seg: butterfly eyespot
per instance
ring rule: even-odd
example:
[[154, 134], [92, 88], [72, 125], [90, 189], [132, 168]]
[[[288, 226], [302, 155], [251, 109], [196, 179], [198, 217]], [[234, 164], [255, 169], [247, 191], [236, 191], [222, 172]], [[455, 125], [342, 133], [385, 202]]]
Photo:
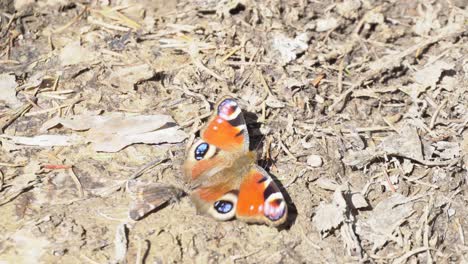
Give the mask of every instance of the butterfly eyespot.
[[205, 143], [201, 143], [195, 148], [194, 155], [196, 160], [200, 160], [204, 158], [209, 149], [209, 144]]
[[226, 214], [230, 212], [233, 208], [233, 203], [228, 201], [223, 200], [219, 200], [214, 203], [214, 207], [217, 212], [221, 214]]
[[232, 120], [239, 116], [240, 112], [238, 105], [235, 100], [231, 99], [226, 99], [220, 103], [218, 107], [218, 115], [225, 120]]

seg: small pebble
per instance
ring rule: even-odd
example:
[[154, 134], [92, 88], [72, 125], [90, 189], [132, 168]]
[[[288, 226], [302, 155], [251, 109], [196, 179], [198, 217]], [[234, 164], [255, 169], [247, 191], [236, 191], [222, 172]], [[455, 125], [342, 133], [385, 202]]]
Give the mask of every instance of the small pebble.
[[322, 159], [319, 155], [313, 155], [315, 154], [308, 156], [307, 160], [307, 164], [312, 167], [318, 167], [322, 166], [323, 162]]

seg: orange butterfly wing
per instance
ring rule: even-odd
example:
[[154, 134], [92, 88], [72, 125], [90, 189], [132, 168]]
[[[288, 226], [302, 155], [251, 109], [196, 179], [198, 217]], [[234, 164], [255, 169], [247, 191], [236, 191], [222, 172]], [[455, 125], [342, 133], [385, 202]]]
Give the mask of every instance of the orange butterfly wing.
[[236, 213], [236, 217], [248, 222], [264, 222], [270, 225], [280, 225], [286, 220], [287, 214], [287, 207], [286, 202], [279, 188], [268, 174], [268, 173], [258, 166], [254, 166], [248, 174], [243, 177], [239, 190]]
[[249, 145], [249, 141], [248, 134], [244, 118], [241, 112], [241, 110], [236, 101], [230, 98], [226, 98], [221, 100], [216, 109], [217, 110], [216, 115], [213, 116], [208, 123], [207, 127], [201, 132], [201, 138], [210, 144], [215, 146], [220, 149], [226, 151], [248, 151]]

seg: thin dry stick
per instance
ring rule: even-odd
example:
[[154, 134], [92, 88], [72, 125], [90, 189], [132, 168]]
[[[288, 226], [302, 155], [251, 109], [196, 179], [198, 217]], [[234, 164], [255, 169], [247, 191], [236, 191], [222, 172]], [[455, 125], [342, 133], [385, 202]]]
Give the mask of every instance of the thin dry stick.
[[448, 102], [446, 98], [439, 106], [436, 110], [432, 117], [430, 122], [429, 129], [433, 129], [435, 125], [435, 123], [439, 114], [442, 109], [446, 104]]
[[65, 114], [67, 115], [71, 113], [73, 113], [73, 109], [74, 105], [75, 105], [80, 102], [84, 100], [85, 99], [81, 98], [81, 94], [79, 92], [73, 99], [71, 103], [69, 104], [67, 110], [66, 108]]
[[59, 105], [59, 106], [46, 109], [40, 110], [38, 111], [25, 114], [25, 116], [30, 117], [28, 116], [33, 116], [42, 114], [52, 112], [58, 110], [60, 110], [62, 108], [68, 107], [71, 105], [69, 104], [65, 104], [63, 105]]
[[55, 47], [52, 40], [52, 35], [49, 35], [48, 38], [48, 43], [50, 51], [52, 51], [56, 48]]
[[341, 93], [343, 88], [343, 75], [344, 63], [346, 56], [341, 60], [341, 61], [339, 65], [339, 69], [337, 83], [338, 92]]
[[19, 163], [8, 163], [0, 162], [0, 166], [9, 167], [23, 167], [27, 165], [27, 162]]
[[421, 178], [426, 176], [424, 175], [421, 177], [417, 177], [417, 179], [408, 177], [406, 176], [402, 176], [405, 180], [422, 185], [424, 185], [435, 189], [439, 189], [439, 186], [432, 184], [424, 182], [419, 180]]
[[126, 32], [127, 32], [131, 29], [126, 27], [109, 24], [100, 20], [90, 17], [90, 19], [88, 19], [88, 22], [95, 25], [100, 26], [107, 29], [119, 31]]
[[385, 165], [385, 166], [382, 170], [388, 184], [391, 190], [391, 191], [395, 193], [396, 191], [396, 190], [387, 172], [387, 165]]
[[35, 180], [23, 186], [19, 189], [15, 191], [15, 192], [11, 194], [6, 196], [7, 197], [2, 197], [3, 199], [1, 200], [4, 200], [0, 202], [0, 206], [4, 205], [12, 201], [17, 197], [23, 193], [27, 191], [31, 188], [34, 187], [35, 184], [39, 183], [39, 180]]
[[41, 109], [43, 109], [43, 108], [39, 106], [39, 105], [34, 102], [34, 97], [33, 99], [29, 98], [31, 97], [25, 96], [25, 99], [32, 105]]
[[463, 227], [460, 222], [459, 218], [456, 218], [455, 221], [458, 227], [459, 237], [460, 235], [460, 240], [463, 246], [464, 244], [465, 246], [465, 238], [464, 234]]
[[262, 86], [269, 96], [272, 96], [272, 93], [269, 86], [268, 85], [261, 71], [259, 70], [257, 70], [257, 74], [261, 82]]
[[279, 141], [280, 146], [283, 150], [289, 157], [295, 161], [299, 160], [297, 158], [297, 157], [294, 156], [290, 151], [284, 144], [280, 138]]
[[85, 14], [88, 9], [88, 8], [86, 5], [85, 8], [79, 14], [66, 24], [63, 26], [53, 31], [55, 34], [59, 33], [63, 31], [72, 25], [76, 22]]
[[3, 189], [4, 181], [4, 175], [2, 171], [0, 169], [0, 193]]
[[211, 112], [207, 112], [209, 113], [206, 113], [202, 115], [197, 118], [192, 119], [181, 124], [180, 126], [183, 128], [187, 127], [193, 124], [194, 123], [199, 121], [210, 116], [211, 114]]
[[21, 64], [19, 61], [15, 60], [11, 60], [7, 59], [8, 60], [0, 60], [0, 64]]
[[[390, 126], [376, 126], [374, 127], [370, 127], [356, 128], [352, 130], [350, 129], [341, 129], [340, 131], [341, 133], [345, 133], [347, 134], [356, 132], [359, 133], [374, 132], [383, 131], [381, 132], [389, 131], [393, 131], [394, 129]], [[336, 134], [335, 132], [329, 129], [316, 128], [318, 129], [315, 129], [319, 132], [332, 135]]]
[[[430, 196], [429, 198], [429, 202], [425, 209], [424, 215], [425, 215], [424, 223], [424, 227], [423, 242], [424, 246], [429, 248], [430, 229], [429, 224], [430, 220], [429, 217], [431, 210], [431, 209], [433, 206], [434, 200], [434, 196]], [[432, 256], [430, 251], [428, 248], [427, 253], [428, 257], [427, 258], [427, 263], [433, 263], [432, 258]]]
[[234, 54], [242, 48], [242, 46], [239, 46], [235, 47], [225, 56], [221, 59], [221, 62], [225, 62], [228, 59]]
[[0, 132], [1, 132], [18, 118], [31, 109], [33, 105], [30, 103], [27, 104], [22, 106], [15, 110], [15, 112], [10, 116], [8, 116], [0, 118]]
[[138, 178], [139, 177], [147, 170], [150, 168], [160, 164], [168, 160], [169, 159], [165, 157], [163, 158], [157, 158], [147, 163], [130, 176], [127, 180], [127, 181]]
[[145, 252], [149, 249], [148, 248], [147, 246], [144, 252], [142, 249], [143, 247], [143, 243], [144, 241], [146, 245], [147, 244], [145, 240], [144, 240], [138, 235], [136, 236], [137, 240], [137, 246], [138, 244], [137, 255], [135, 260], [135, 264], [143, 264], [143, 258], [142, 256], [147, 253]]
[[100, 264], [100, 263], [95, 261], [87, 256], [83, 254], [80, 254], [81, 259], [82, 258], [88, 262], [92, 264]]
[[63, 73], [59, 71], [53, 85], [52, 90], [55, 91], [57, 90], [59, 80], [62, 74]]
[[10, 20], [6, 26], [4, 30], [5, 30], [3, 35], [2, 37], [6, 36], [6, 35], [8, 32], [14, 20], [16, 20], [17, 16], [17, 13], [14, 13]]
[[73, 170], [73, 168], [72, 166], [69, 170], [70, 175], [74, 183], [78, 190], [81, 199], [82, 198], [84, 197], [84, 192], [81, 183], [79, 179], [76, 175]]
[[263, 250], [262, 248], [260, 249], [258, 249], [246, 254], [242, 255], [237, 255], [231, 256], [231, 260], [234, 262], [236, 262], [236, 260], [237, 260], [249, 257]]
[[199, 59], [191, 55], [192, 61], [195, 66], [200, 69], [206, 72], [216, 79], [220, 81], [226, 81], [225, 79], [218, 74], [212, 70], [208, 68], [204, 65], [203, 64]]
[[414, 255], [416, 255], [423, 252], [430, 250], [432, 250], [436, 251], [437, 250], [427, 247], [422, 247], [409, 251], [411, 252], [408, 252], [402, 256], [398, 258], [393, 261], [394, 264], [401, 264], [406, 263], [407, 259]]

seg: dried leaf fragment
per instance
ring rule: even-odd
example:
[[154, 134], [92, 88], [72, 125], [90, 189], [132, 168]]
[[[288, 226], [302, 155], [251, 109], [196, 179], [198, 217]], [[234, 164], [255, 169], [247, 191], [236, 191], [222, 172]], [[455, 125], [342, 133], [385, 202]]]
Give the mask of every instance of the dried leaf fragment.
[[19, 107], [17, 106], [21, 105], [21, 102], [17, 99], [16, 95], [16, 91], [15, 89], [17, 86], [16, 79], [14, 75], [11, 75], [7, 73], [3, 73], [5, 74], [0, 74], [0, 101], [4, 101], [6, 105], [7, 105], [11, 108]]
[[305, 52], [308, 48], [308, 42], [311, 36], [307, 33], [302, 33], [293, 39], [288, 37], [283, 34], [277, 34], [273, 37], [272, 46], [273, 49], [279, 52], [280, 56], [278, 59], [280, 63], [284, 65], [296, 59], [298, 54]]
[[139, 65], [127, 66], [119, 68], [113, 71], [109, 77], [111, 85], [119, 87], [124, 91], [130, 91], [134, 90], [134, 85], [138, 83], [152, 78], [155, 74], [155, 73], [151, 66], [147, 64], [141, 64]]
[[76, 65], [77, 64], [88, 62], [92, 61], [95, 56], [94, 52], [87, 48], [81, 46], [80, 41], [73, 41], [75, 42], [71, 42], [61, 49], [59, 56], [62, 66]]
[[435, 86], [435, 85], [439, 80], [443, 71], [450, 70], [454, 68], [454, 64], [448, 63], [444, 61], [436, 61], [436, 62], [420, 70], [416, 71], [413, 75], [414, 80], [425, 88]]
[[360, 235], [361, 239], [365, 239], [373, 243], [373, 251], [374, 251], [380, 248], [388, 241], [394, 241], [401, 244], [400, 238], [393, 235], [394, 230], [398, 227], [403, 224], [403, 220], [410, 216], [414, 212], [412, 208], [412, 203], [413, 199], [398, 193], [394, 193], [392, 196], [376, 205], [373, 211], [368, 214], [366, 219], [362, 220], [358, 220], [356, 232]]
[[326, 234], [333, 230], [338, 228], [342, 223], [345, 219], [345, 214], [347, 210], [347, 205], [340, 187], [334, 191], [333, 199], [331, 203], [325, 203], [321, 202], [316, 211], [315, 217], [313, 219], [313, 223], [318, 230], [322, 233]]
[[184, 140], [187, 136], [169, 115], [130, 115], [123, 113], [111, 113], [105, 116], [93, 115], [79, 115], [61, 118], [59, 117], [54, 118], [44, 123], [40, 130], [44, 131], [58, 125], [62, 125], [67, 128], [78, 131], [88, 131], [83, 135], [41, 135], [33, 137], [29, 137], [3, 136], [18, 144], [41, 146], [69, 146], [91, 142], [95, 151], [116, 152], [129, 145], [137, 143], [155, 144], [170, 143], [178, 143]]

